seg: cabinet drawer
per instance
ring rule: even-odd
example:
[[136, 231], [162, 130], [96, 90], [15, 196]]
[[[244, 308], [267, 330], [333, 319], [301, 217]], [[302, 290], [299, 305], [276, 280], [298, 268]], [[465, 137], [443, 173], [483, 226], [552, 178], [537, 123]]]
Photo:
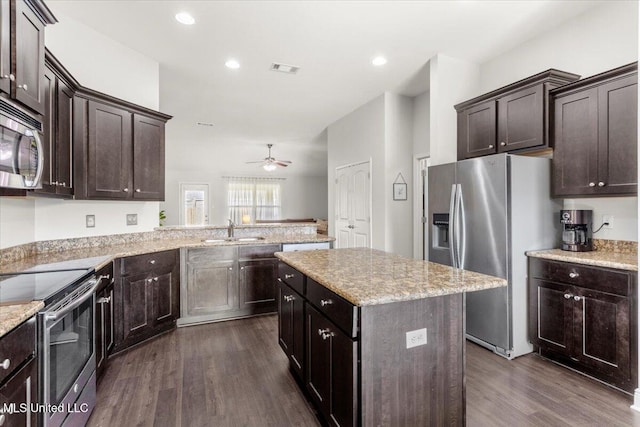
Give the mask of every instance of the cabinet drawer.
[[603, 292], [626, 296], [630, 294], [630, 273], [596, 267], [587, 266], [579, 264], [565, 262], [544, 260], [537, 258], [530, 258], [529, 269], [530, 276], [536, 278], [556, 282], [564, 283]]
[[187, 262], [202, 263], [220, 261], [234, 261], [236, 257], [237, 248], [233, 246], [226, 246], [224, 247], [200, 248], [188, 249], [186, 259]]
[[153, 253], [128, 257], [122, 259], [122, 274], [124, 275], [134, 273], [144, 272], [163, 267], [171, 266], [172, 264], [176, 263], [177, 257], [177, 250], [171, 250], [169, 251], [157, 252]]
[[4, 363], [9, 365], [6, 369], [0, 366], [0, 382], [4, 381], [19, 365], [33, 354], [35, 350], [35, 316], [20, 325], [16, 328], [0, 339], [0, 364]]
[[274, 258], [274, 253], [280, 251], [280, 244], [270, 245], [248, 246], [238, 246], [238, 255], [240, 260], [252, 259], [269, 258]]
[[317, 309], [331, 320], [351, 337], [353, 338], [357, 337], [357, 307], [310, 278], [307, 278], [307, 289], [306, 296], [309, 302], [317, 308]]
[[288, 285], [299, 293], [304, 295], [304, 275], [292, 267], [287, 264], [283, 262], [279, 262], [278, 269], [278, 276], [279, 280], [280, 280]]

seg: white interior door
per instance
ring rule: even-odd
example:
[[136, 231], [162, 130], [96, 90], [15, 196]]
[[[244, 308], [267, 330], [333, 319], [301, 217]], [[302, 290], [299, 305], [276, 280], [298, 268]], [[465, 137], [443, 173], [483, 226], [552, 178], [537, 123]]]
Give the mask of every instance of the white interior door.
[[209, 222], [209, 189], [208, 184], [188, 183], [180, 183], [180, 224], [190, 226], [207, 225]]
[[370, 247], [371, 224], [370, 199], [371, 186], [370, 181], [370, 162], [365, 162], [357, 164], [336, 168], [335, 208], [336, 206], [335, 220], [336, 248], [362, 247]]

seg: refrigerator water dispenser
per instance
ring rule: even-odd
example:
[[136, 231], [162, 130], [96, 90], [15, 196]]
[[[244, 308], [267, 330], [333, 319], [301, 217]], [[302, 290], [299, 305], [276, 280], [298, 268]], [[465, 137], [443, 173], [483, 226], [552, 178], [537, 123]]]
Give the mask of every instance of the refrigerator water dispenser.
[[432, 226], [433, 232], [433, 239], [432, 241], [434, 249], [435, 248], [449, 249], [449, 213], [434, 213], [433, 216]]

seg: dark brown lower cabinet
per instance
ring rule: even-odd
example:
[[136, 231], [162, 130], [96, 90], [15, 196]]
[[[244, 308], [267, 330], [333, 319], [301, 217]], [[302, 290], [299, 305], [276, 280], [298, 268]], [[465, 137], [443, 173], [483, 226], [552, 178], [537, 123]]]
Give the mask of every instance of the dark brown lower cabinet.
[[599, 379], [630, 393], [637, 387], [637, 324], [636, 315], [637, 293], [636, 289], [637, 277], [635, 273], [539, 259], [529, 258], [529, 299], [530, 311], [529, 332], [530, 340], [540, 354]]
[[311, 398], [319, 409], [325, 419], [330, 425], [341, 426], [351, 426], [357, 424], [357, 388], [354, 380], [357, 376], [357, 367], [354, 363], [357, 359], [357, 342], [338, 329], [331, 321], [321, 314], [310, 305], [306, 303], [306, 319], [307, 373], [305, 383]]
[[304, 324], [305, 320], [304, 311], [304, 298], [280, 280], [279, 285], [278, 293], [279, 307], [278, 305], [279, 319], [279, 344], [291, 362], [291, 368], [299, 381], [303, 381], [304, 377], [303, 365], [304, 363]]
[[[36, 412], [32, 412], [30, 404], [37, 403], [37, 366], [36, 359], [32, 358], [29, 362], [7, 381], [0, 389], [0, 425], [5, 426], [37, 426], [37, 421]], [[5, 405], [13, 405], [13, 411], [4, 411]], [[23, 412], [21, 408], [26, 405], [26, 411]]]
[[120, 271], [115, 283], [114, 292], [114, 311], [115, 321], [114, 329], [115, 347], [114, 351], [120, 351], [165, 331], [175, 328], [177, 319], [179, 315], [179, 264], [178, 250], [167, 251], [123, 258], [116, 261], [116, 271]]
[[109, 265], [99, 270], [97, 274], [101, 281], [96, 292], [95, 321], [95, 341], [96, 363], [96, 375], [98, 380], [102, 377], [107, 365], [107, 359], [114, 346], [114, 314], [113, 310], [114, 304], [114, 286], [113, 267], [110, 263]]
[[240, 311], [248, 315], [272, 312], [276, 311], [276, 285], [278, 260], [274, 258], [261, 259], [239, 262], [239, 295]]

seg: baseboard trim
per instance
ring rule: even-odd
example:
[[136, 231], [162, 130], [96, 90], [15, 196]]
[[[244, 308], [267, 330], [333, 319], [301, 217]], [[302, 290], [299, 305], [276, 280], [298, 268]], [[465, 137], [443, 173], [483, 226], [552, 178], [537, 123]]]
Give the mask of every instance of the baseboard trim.
[[636, 411], [640, 412], [640, 388], [636, 388], [634, 392], [634, 401], [630, 408]]

